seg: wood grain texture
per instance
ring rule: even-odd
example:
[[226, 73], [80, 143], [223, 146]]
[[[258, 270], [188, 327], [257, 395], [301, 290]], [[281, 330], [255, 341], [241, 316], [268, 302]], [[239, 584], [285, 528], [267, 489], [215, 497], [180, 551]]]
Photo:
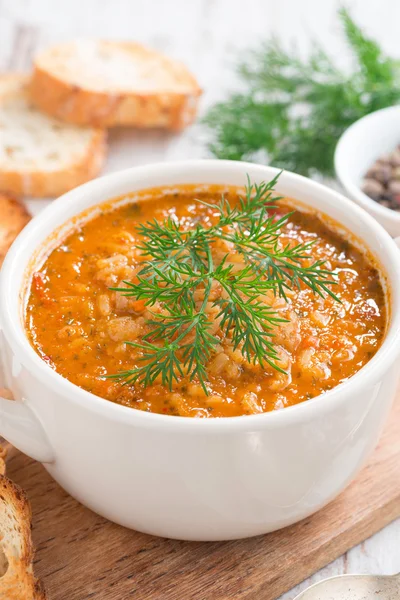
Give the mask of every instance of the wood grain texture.
[[289, 528], [264, 536], [233, 542], [209, 543], [191, 543], [155, 538], [119, 527], [97, 516], [72, 499], [51, 479], [42, 466], [16, 451], [11, 454], [7, 467], [8, 475], [26, 490], [32, 504], [35, 542], [37, 546], [35, 570], [46, 586], [50, 600], [85, 600], [92, 598], [115, 600], [130, 598], [137, 600], [204, 600], [272, 600], [383, 527], [400, 515], [400, 398], [394, 408], [387, 427], [377, 449], [360, 475], [337, 500], [315, 515]]

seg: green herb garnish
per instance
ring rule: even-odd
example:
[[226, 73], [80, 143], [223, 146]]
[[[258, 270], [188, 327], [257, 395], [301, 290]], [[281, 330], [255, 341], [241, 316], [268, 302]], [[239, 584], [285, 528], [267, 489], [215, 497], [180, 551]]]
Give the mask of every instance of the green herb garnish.
[[246, 91], [232, 96], [228, 101], [220, 103], [213, 107], [206, 116], [205, 121], [209, 128], [212, 141], [209, 146], [213, 154], [220, 158], [264, 162], [306, 175], [318, 172], [325, 175], [331, 175], [333, 171], [333, 158], [335, 146], [341, 134], [354, 121], [373, 111], [398, 103], [400, 99], [400, 62], [385, 56], [377, 44], [366, 37], [350, 16], [346, 9], [342, 8], [339, 12], [346, 40], [353, 54], [353, 71], [347, 73], [338, 69], [332, 59], [315, 43], [310, 56], [302, 61], [296, 49], [288, 51], [275, 39], [264, 44], [259, 49], [249, 53], [247, 59], [238, 66], [238, 72]]
[[[171, 389], [173, 382], [184, 376], [198, 380], [207, 394], [207, 364], [221, 340], [211, 333], [207, 307], [208, 302], [217, 308], [221, 331], [231, 339], [234, 350], [238, 347], [248, 362], [269, 365], [280, 371], [279, 359], [273, 340], [275, 326], [284, 321], [272, 308], [261, 301], [260, 296], [270, 291], [286, 299], [286, 291], [305, 285], [321, 296], [327, 294], [339, 300], [328, 287], [335, 283], [332, 272], [323, 268], [324, 261], [320, 260], [308, 265], [313, 241], [292, 246], [279, 244], [280, 231], [290, 217], [290, 212], [277, 219], [273, 210], [280, 199], [272, 194], [279, 175], [268, 183], [258, 185], [247, 183], [245, 196], [234, 206], [223, 196], [219, 204], [211, 205], [199, 200], [204, 205], [212, 207], [217, 220], [214, 225], [207, 227], [200, 224], [186, 231], [172, 217], [160, 222], [155, 220], [138, 226], [137, 231], [142, 239], [139, 247], [146, 259], [135, 283], [125, 281], [126, 288], [111, 288], [136, 300], [144, 300], [149, 308], [160, 302], [162, 312], [154, 312], [147, 324], [150, 330], [141, 343], [125, 342], [141, 351], [138, 367], [111, 376], [129, 384], [137, 382], [149, 387], [159, 377], [163, 385]], [[212, 245], [222, 239], [230, 244], [242, 255], [244, 265], [235, 270], [227, 252], [216, 265], [213, 260]], [[214, 300], [211, 291], [216, 281], [223, 292]]]

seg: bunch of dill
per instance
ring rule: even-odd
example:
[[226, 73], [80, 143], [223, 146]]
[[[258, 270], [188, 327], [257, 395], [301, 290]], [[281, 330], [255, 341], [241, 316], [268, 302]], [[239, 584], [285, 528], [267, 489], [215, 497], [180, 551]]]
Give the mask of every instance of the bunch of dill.
[[238, 66], [238, 72], [245, 86], [246, 91], [214, 106], [204, 118], [211, 134], [210, 151], [219, 158], [260, 161], [260, 155], [274, 165], [305, 175], [321, 174], [330, 176], [333, 171], [333, 156], [336, 143], [345, 129], [356, 120], [373, 111], [398, 103], [400, 99], [400, 62], [384, 55], [378, 44], [367, 38], [355, 23], [346, 9], [341, 7], [339, 15], [347, 42], [352, 52], [354, 68], [352, 72], [346, 73], [338, 69], [330, 57], [316, 44], [307, 60], [302, 60], [295, 51], [287, 52], [275, 38], [250, 52], [246, 60]]
[[[286, 290], [307, 287], [322, 297], [327, 294], [340, 301], [330, 288], [337, 283], [333, 272], [326, 269], [322, 260], [310, 261], [313, 242], [279, 246], [280, 235], [291, 214], [275, 219], [276, 202], [281, 199], [273, 193], [280, 174], [268, 182], [253, 185], [249, 179], [244, 197], [240, 197], [238, 204], [233, 206], [223, 195], [218, 204], [200, 203], [212, 209], [217, 219], [214, 225], [206, 227], [201, 224], [185, 231], [171, 216], [162, 222], [155, 220], [140, 224], [137, 229], [141, 241], [138, 246], [145, 260], [135, 282], [124, 281], [124, 288], [111, 288], [125, 296], [144, 301], [153, 317], [146, 322], [148, 330], [140, 343], [127, 341], [127, 345], [136, 348], [140, 353], [138, 364], [131, 369], [109, 376], [128, 384], [141, 383], [146, 387], [158, 380], [171, 390], [173, 383], [186, 375], [190, 380], [197, 379], [207, 395], [207, 365], [221, 341], [212, 331], [212, 324], [208, 312], [209, 303], [218, 309], [219, 328], [223, 334], [231, 339], [234, 350], [239, 349], [248, 362], [263, 365], [267, 364], [280, 371], [279, 360], [274, 341], [274, 328], [285, 320], [259, 298], [269, 291], [286, 299]], [[234, 271], [229, 250], [218, 264], [213, 263], [212, 245], [219, 240], [227, 242], [243, 257], [244, 267]], [[213, 283], [220, 285], [221, 293], [216, 299], [210, 298]], [[156, 313], [151, 308], [160, 303], [163, 307], [162, 313]], [[198, 306], [198, 291], [203, 295]]]

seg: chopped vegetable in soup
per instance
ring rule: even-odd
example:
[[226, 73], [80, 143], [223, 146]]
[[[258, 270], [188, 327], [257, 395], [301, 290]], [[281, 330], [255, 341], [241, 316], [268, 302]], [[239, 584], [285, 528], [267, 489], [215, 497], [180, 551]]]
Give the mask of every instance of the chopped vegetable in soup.
[[234, 187], [225, 192], [225, 204], [221, 203], [222, 188], [212, 185], [200, 192], [188, 185], [171, 190], [152, 190], [134, 200], [105, 204], [100, 213], [79, 223], [33, 275], [26, 313], [26, 327], [34, 349], [53, 369], [83, 389], [111, 401], [140, 410], [191, 417], [224, 417], [261, 413], [295, 405], [330, 390], [359, 371], [380, 348], [386, 325], [385, 299], [379, 275], [371, 257], [357, 249], [344, 235], [335, 232], [335, 224], [326, 217], [291, 208], [297, 204], [284, 199], [273, 203], [266, 193], [267, 202], [251, 214]]

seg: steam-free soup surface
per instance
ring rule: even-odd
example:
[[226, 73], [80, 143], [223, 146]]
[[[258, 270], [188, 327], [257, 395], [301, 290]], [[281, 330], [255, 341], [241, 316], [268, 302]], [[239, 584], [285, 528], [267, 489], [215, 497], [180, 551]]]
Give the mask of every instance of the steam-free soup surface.
[[[295, 211], [282, 231], [280, 244], [315, 241], [310, 260], [325, 259], [327, 267], [335, 272], [337, 281], [334, 291], [341, 299], [341, 304], [329, 296], [321, 298], [308, 288], [288, 292], [287, 301], [268, 292], [261, 300], [276, 310], [287, 321], [276, 326], [274, 340], [284, 374], [271, 367], [248, 363], [239, 349], [234, 350], [231, 339], [219, 328], [218, 308], [209, 303], [207, 309], [213, 332], [221, 341], [207, 366], [208, 396], [199, 383], [182, 378], [169, 390], [157, 382], [146, 388], [142, 384], [128, 385], [105, 376], [131, 369], [138, 363], [141, 351], [125, 342], [139, 342], [148, 331], [149, 308], [144, 303], [111, 291], [111, 287], [124, 287], [124, 281], [133, 281], [143, 266], [143, 257], [136, 246], [139, 239], [136, 229], [138, 223], [173, 215], [186, 229], [201, 221], [205, 225], [214, 223], [215, 215], [212, 209], [198, 203], [196, 197], [212, 203], [220, 199], [221, 190], [216, 188], [198, 194], [188, 187], [175, 192], [155, 190], [152, 198], [117, 206], [112, 204], [106, 205], [102, 213], [74, 230], [49, 256], [41, 268], [33, 276], [26, 314], [26, 326], [31, 343], [39, 355], [57, 372], [82, 388], [108, 400], [137, 409], [165, 414], [208, 418], [262, 413], [298, 404], [331, 389], [350, 377], [365, 365], [378, 350], [385, 330], [385, 300], [378, 273], [371, 259], [334, 231], [332, 223], [315, 215]], [[215, 264], [229, 251], [229, 260], [237, 264], [244, 259], [220, 239], [212, 250]], [[215, 284], [211, 299], [218, 298], [222, 291]], [[233, 204], [237, 198], [235, 190], [230, 190], [228, 197]], [[150, 310], [162, 313], [164, 306], [155, 304]], [[282, 202], [278, 214], [289, 210]]]

